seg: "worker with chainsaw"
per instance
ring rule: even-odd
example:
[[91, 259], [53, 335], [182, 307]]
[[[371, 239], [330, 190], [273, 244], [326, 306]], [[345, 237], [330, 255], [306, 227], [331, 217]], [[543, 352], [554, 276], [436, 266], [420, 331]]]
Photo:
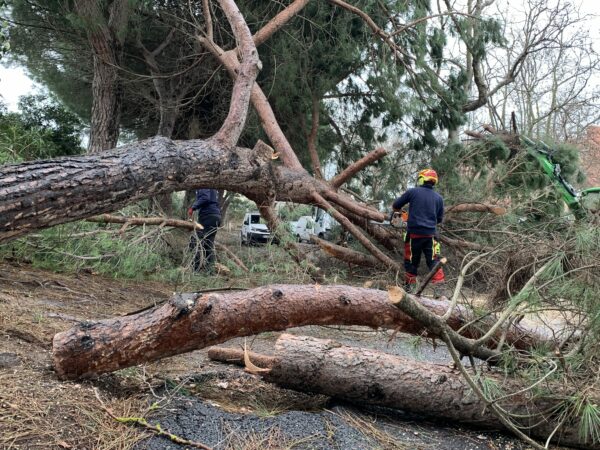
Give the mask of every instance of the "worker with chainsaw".
[[215, 262], [215, 241], [216, 235], [221, 219], [221, 212], [219, 203], [217, 190], [213, 189], [198, 189], [196, 192], [196, 199], [192, 206], [188, 209], [188, 217], [192, 219], [194, 211], [198, 211], [198, 222], [204, 227], [196, 231], [190, 242], [190, 247], [195, 253], [193, 261], [193, 268], [195, 272], [203, 270], [211, 274], [214, 270]]
[[[396, 212], [401, 212], [403, 207], [408, 204], [409, 206], [407, 226], [404, 241], [405, 288], [409, 292], [414, 292], [416, 288], [418, 269], [422, 254], [430, 271], [433, 269], [440, 256], [440, 249], [437, 226], [443, 221], [444, 203], [442, 196], [433, 189], [439, 181], [436, 171], [432, 169], [425, 169], [418, 172], [417, 186], [409, 189], [393, 202], [392, 209]], [[444, 296], [445, 279], [443, 269], [439, 268], [431, 279], [436, 298]]]

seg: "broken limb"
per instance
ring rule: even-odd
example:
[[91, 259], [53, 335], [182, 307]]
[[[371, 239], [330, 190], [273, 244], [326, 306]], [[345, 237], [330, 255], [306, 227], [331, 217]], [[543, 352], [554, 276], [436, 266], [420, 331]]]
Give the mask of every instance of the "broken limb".
[[114, 414], [114, 412], [107, 406], [103, 402], [96, 388], [94, 388], [94, 393], [102, 408], [111, 418], [120, 423], [127, 424], [134, 424], [150, 431], [159, 436], [163, 436], [175, 443], [204, 450], [212, 450], [211, 448], [202, 443], [185, 439], [171, 433], [161, 428], [159, 424], [155, 425], [151, 425], [144, 417], [120, 417]]
[[[171, 227], [184, 229], [192, 231], [204, 228], [200, 224], [195, 222], [159, 217], [133, 217], [119, 216], [108, 214], [102, 214], [102, 215], [91, 217], [85, 220], [89, 222], [102, 223], [119, 223], [124, 224], [122, 230], [129, 226], [150, 225], [166, 226]], [[244, 271], [248, 272], [249, 270], [241, 260], [226, 246], [216, 241], [215, 246], [226, 254], [228, 258]]]
[[387, 150], [381, 147], [379, 147], [352, 164], [330, 180], [330, 184], [336, 189], [341, 186], [365, 167], [382, 158], [388, 154]]
[[433, 267], [425, 277], [414, 295], [420, 296], [429, 283], [437, 272], [439, 270], [447, 263], [447, 258], [441, 258], [440, 260], [436, 261]]
[[85, 219], [86, 222], [103, 223], [115, 223], [124, 224], [124, 228], [131, 226], [150, 225], [155, 225], [186, 229], [192, 231], [200, 229], [203, 229], [202, 225], [196, 222], [174, 219], [163, 217], [133, 217], [119, 216], [111, 214], [101, 214], [103, 215], [95, 216]]
[[472, 242], [459, 239], [450, 238], [444, 235], [440, 235], [440, 241], [444, 244], [457, 249], [481, 251], [488, 252], [493, 251], [493, 248], [491, 247]]
[[230, 260], [231, 260], [241, 269], [245, 272], [249, 272], [249, 270], [247, 266], [226, 246], [225, 245], [215, 241], [215, 244], [216, 248], [224, 252]]
[[427, 310], [415, 297], [409, 295], [401, 288], [395, 286], [388, 289], [391, 304], [395, 306], [412, 318], [424, 325], [430, 334], [436, 336], [440, 336], [445, 332], [455, 347], [464, 355], [474, 356], [491, 364], [495, 364], [499, 362], [502, 355], [500, 351], [477, 345], [477, 342], [456, 332], [442, 320], [441, 316]]
[[340, 246], [319, 238], [314, 235], [310, 236], [311, 241], [315, 243], [327, 254], [335, 258], [348, 263], [366, 267], [371, 267], [383, 269], [387, 269], [387, 267], [378, 259], [373, 256]]
[[316, 204], [330, 214], [348, 231], [372, 254], [379, 260], [388, 267], [397, 271], [402, 271], [403, 267], [398, 263], [392, 259], [379, 249], [354, 225], [353, 225], [349, 219], [339, 212], [326, 200], [317, 192], [313, 192], [313, 197]]
[[[414, 334], [427, 333], [424, 325], [390, 304], [388, 292], [342, 285], [273, 285], [240, 292], [175, 294], [168, 302], [135, 314], [92, 322], [88, 321], [53, 336], [53, 358], [55, 371], [61, 379], [74, 379], [92, 376], [222, 343], [232, 338], [308, 325], [358, 325], [376, 328], [399, 328], [402, 332]], [[556, 338], [551, 332], [538, 329], [531, 331], [517, 324], [512, 324], [506, 337], [506, 343], [518, 349], [529, 349], [543, 341], [551, 346]], [[449, 302], [415, 297], [405, 293], [404, 297], [438, 319], [449, 309]], [[459, 329], [474, 319], [473, 312], [459, 304], [446, 323], [453, 329]], [[465, 327], [464, 336], [458, 335], [460, 339], [477, 338], [483, 334], [477, 327]], [[497, 353], [482, 346], [476, 355], [485, 359]]]
[[[507, 426], [490, 410], [494, 399], [478, 398], [460, 373], [449, 366], [416, 361], [405, 357], [395, 356], [378, 351], [341, 345], [335, 341], [283, 334], [277, 341], [274, 352], [269, 355], [248, 354], [249, 359], [258, 366], [269, 371], [261, 374], [264, 379], [284, 387], [306, 392], [319, 393], [353, 403], [386, 406], [437, 418], [442, 418], [487, 429], [498, 429]], [[545, 439], [556, 429], [556, 417], [548, 412], [561, 407], [566, 392], [558, 385], [554, 386], [552, 397], [535, 397], [532, 389], [521, 380], [508, 378], [503, 374], [487, 372], [484, 377], [491, 383], [497, 384], [503, 391], [515, 394], [497, 401], [530, 436]], [[577, 424], [564, 424], [554, 435], [554, 441], [563, 445], [572, 445], [596, 449], [600, 448], [598, 444], [588, 444], [579, 436]], [[241, 350], [214, 348], [209, 350], [209, 358], [243, 366], [245, 353]]]

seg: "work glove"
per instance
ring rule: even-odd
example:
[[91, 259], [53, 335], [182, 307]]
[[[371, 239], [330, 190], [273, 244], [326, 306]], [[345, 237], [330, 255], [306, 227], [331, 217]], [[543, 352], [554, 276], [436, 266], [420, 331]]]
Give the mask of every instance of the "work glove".
[[188, 215], [188, 219], [189, 218], [191, 219], [193, 216], [193, 210], [190, 206], [190, 209], [189, 207], [187, 211]]

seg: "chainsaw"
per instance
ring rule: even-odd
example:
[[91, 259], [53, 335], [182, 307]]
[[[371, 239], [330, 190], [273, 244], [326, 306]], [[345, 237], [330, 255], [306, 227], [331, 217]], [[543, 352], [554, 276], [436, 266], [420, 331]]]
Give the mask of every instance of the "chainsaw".
[[404, 210], [398, 211], [392, 211], [389, 218], [390, 226], [394, 228], [406, 228], [408, 220], [408, 212]]
[[392, 211], [389, 216], [388, 220], [382, 222], [370, 221], [369, 220], [370, 224], [377, 225], [385, 227], [389, 227], [397, 229], [402, 229], [406, 228], [408, 219], [408, 212], [403, 210], [401, 211]]

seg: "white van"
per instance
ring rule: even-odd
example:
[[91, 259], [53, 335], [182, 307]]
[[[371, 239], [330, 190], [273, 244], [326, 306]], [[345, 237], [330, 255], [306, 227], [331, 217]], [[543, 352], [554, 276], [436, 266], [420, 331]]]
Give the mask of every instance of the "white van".
[[274, 240], [272, 235], [266, 224], [262, 220], [259, 212], [254, 212], [250, 213], [246, 213], [242, 225], [240, 236], [241, 245], [264, 244], [269, 243]]
[[301, 242], [305, 241], [308, 242], [310, 241], [310, 235], [315, 235], [315, 222], [311, 216], [302, 216], [296, 222], [291, 222], [292, 232], [298, 241]]

